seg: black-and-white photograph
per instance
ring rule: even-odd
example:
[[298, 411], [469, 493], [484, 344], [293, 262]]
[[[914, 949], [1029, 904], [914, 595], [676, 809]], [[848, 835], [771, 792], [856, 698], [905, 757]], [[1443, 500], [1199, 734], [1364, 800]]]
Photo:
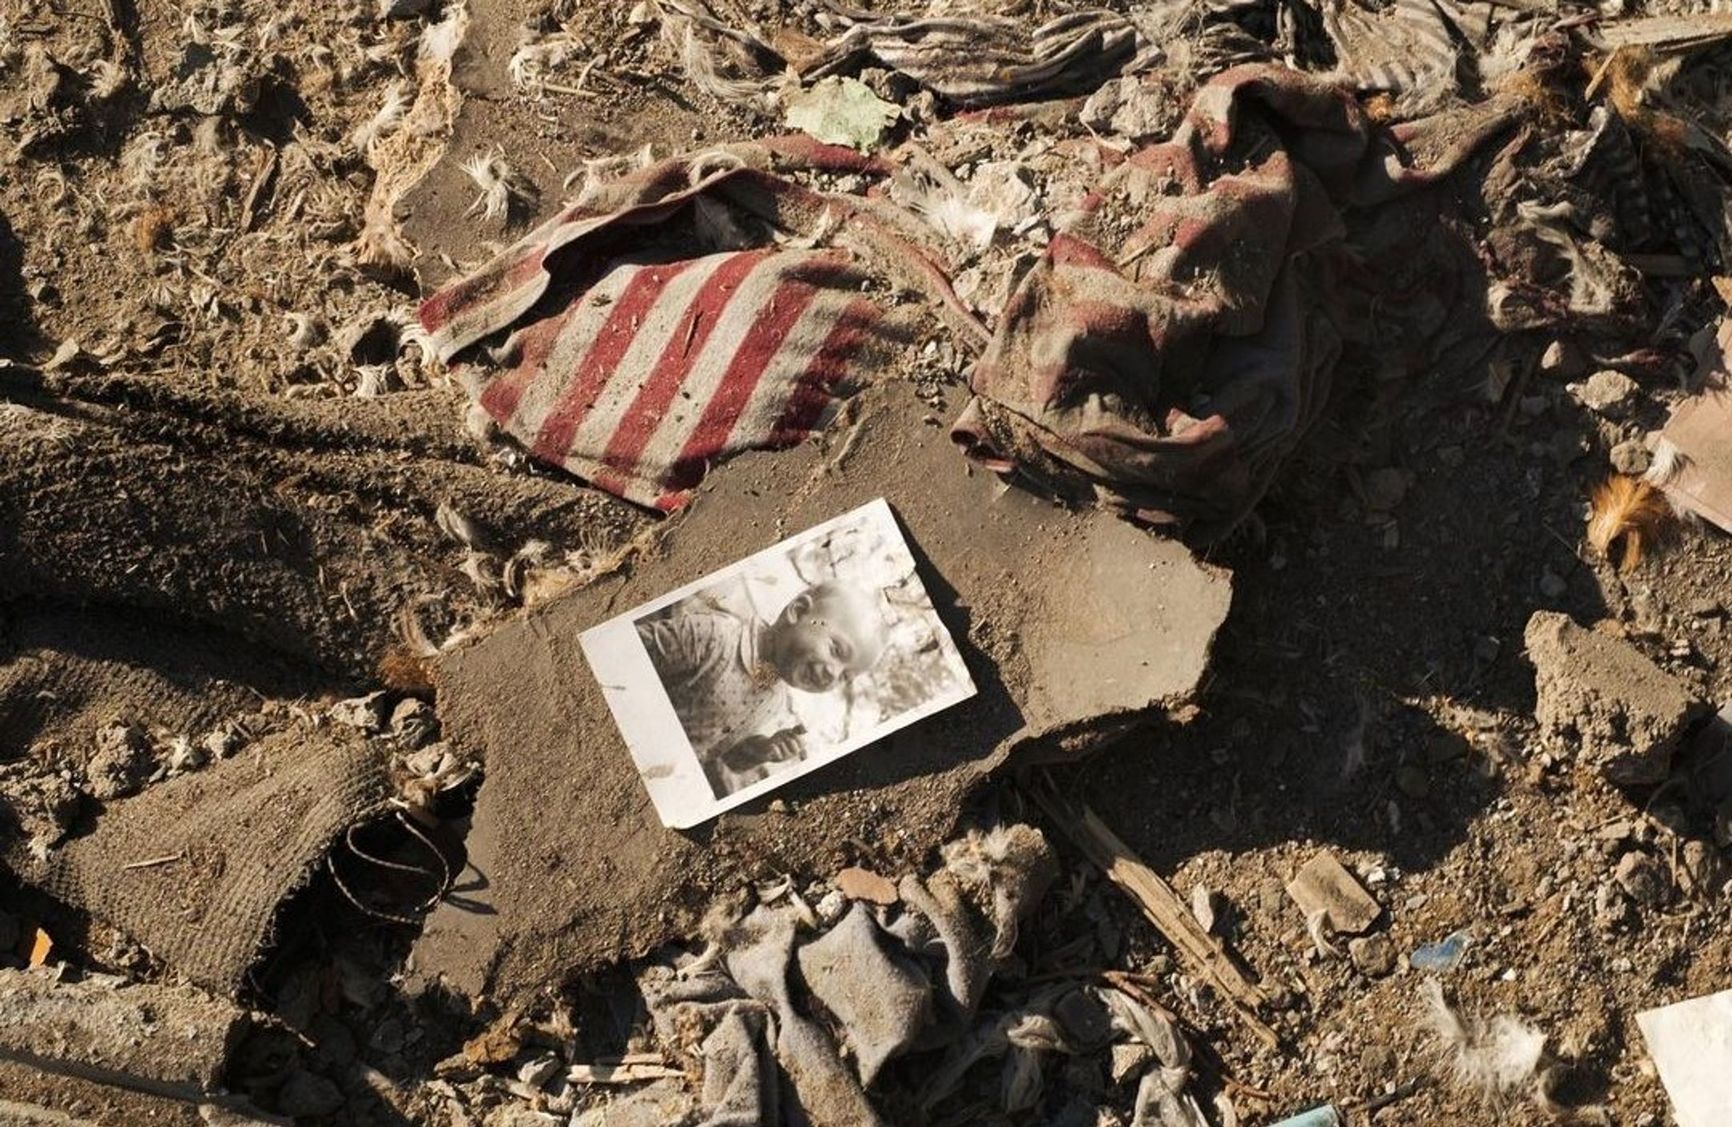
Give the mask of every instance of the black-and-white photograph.
[[694, 825], [975, 694], [975, 688], [954, 642], [935, 611], [888, 503], [879, 499], [585, 632], [582, 647], [665, 825]]

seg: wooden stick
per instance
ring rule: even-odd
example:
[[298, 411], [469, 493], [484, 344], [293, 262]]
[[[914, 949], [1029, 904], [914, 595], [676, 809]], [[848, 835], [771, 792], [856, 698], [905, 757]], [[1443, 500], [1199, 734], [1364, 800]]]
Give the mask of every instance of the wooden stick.
[[1150, 868], [1086, 805], [1065, 800], [1047, 777], [1027, 790], [1078, 849], [1103, 871], [1110, 880], [1135, 901], [1143, 913], [1182, 957], [1206, 974], [1241, 1019], [1268, 1047], [1283, 1049], [1279, 1035], [1257, 1013], [1269, 1001], [1263, 989], [1249, 979], [1217, 939], [1202, 928], [1180, 896], [1160, 875]]
[[123, 871], [137, 870], [171, 863], [180, 860], [184, 857], [184, 852], [177, 853], [129, 863], [122, 866]]

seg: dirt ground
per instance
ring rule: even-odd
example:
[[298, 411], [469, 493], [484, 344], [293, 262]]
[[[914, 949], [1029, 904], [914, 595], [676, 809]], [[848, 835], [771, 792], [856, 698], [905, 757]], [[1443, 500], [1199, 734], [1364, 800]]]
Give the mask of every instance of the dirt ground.
[[[470, 435], [467, 398], [417, 343], [413, 305], [550, 213], [587, 162], [766, 134], [775, 126], [703, 96], [628, 3], [510, 0], [382, 19], [370, 4], [248, 0], [0, 0], [0, 740], [0, 765], [87, 763], [94, 724], [148, 712], [147, 728], [198, 734], [243, 711], [314, 712], [361, 692], [427, 695], [403, 652], [491, 622], [529, 599], [476, 578], [475, 553], [440, 510], [463, 512], [484, 532], [493, 566], [532, 540], [548, 590], [582, 581], [652, 523], [649, 516]], [[1060, 840], [1067, 877], [1042, 909], [1020, 955], [1031, 974], [1095, 963], [1149, 974], [1233, 1087], [1242, 1123], [1265, 1124], [1319, 1103], [1363, 1101], [1436, 1074], [1416, 971], [1372, 974], [1318, 952], [1282, 886], [1312, 853], [1331, 848], [1373, 891], [1397, 957], [1461, 929], [1473, 944], [1446, 984], [1469, 1007], [1530, 1017], [1570, 1069], [1560, 1095], [1630, 1126], [1667, 1122], [1666, 1099], [1634, 1024], [1637, 1011], [1732, 983], [1732, 923], [1723, 872], [1697, 889], [1680, 869], [1685, 842], [1714, 841], [1714, 818], [1683, 783], [1621, 790], [1539, 740], [1522, 628], [1539, 608], [1606, 622], [1711, 703], [1732, 699], [1732, 540], [1689, 524], [1625, 575], [1586, 546], [1583, 515], [1613, 446], [1660, 423], [1691, 369], [1685, 343], [1713, 314], [1697, 283], [1659, 283], [1682, 295], [1665, 328], [1626, 343], [1666, 353], [1628, 417], [1608, 422], [1543, 372], [1492, 397], [1481, 383], [1435, 380], [1342, 406], [1294, 458], [1249, 525], [1204, 558], [1233, 572], [1234, 599], [1194, 721], [1131, 737], [1053, 775], [1178, 889], [1220, 893], [1229, 944], [1280, 998], [1281, 1051], [1260, 1045], [1122, 897]], [[477, 1031], [466, 1004], [401, 991], [414, 930], [368, 920], [320, 878], [288, 907], [248, 999], [296, 1035], [261, 1034], [232, 1062], [230, 1085], [282, 1113], [285, 1076], [329, 1076], [348, 1102], [308, 1123], [505, 1123], [522, 1101], [499, 1077], [450, 1081], [434, 1071]], [[172, 973], [139, 946], [4, 877], [0, 909], [52, 926], [71, 964], [151, 978]], [[1486, 1107], [1436, 1080], [1375, 1114], [1378, 1125], [1553, 1123], [1533, 1106]], [[503, 223], [470, 213], [476, 191], [459, 163], [504, 146], [536, 190]], [[140, 1112], [8, 1068], [0, 1094], [120, 1124]], [[553, 90], [515, 86], [507, 65], [526, 27], [575, 39]], [[623, 977], [603, 970], [569, 984], [560, 1011], [606, 1045]], [[1653, 856], [1668, 878], [1651, 903], [1603, 894], [1621, 857]], [[1125, 1115], [1135, 1089], [1082, 1070], [1053, 1085]], [[86, 664], [82, 696], [42, 701], [43, 679], [65, 653]], [[1012, 779], [979, 794], [977, 809], [1041, 820]], [[419, 47], [441, 19], [462, 39], [446, 69]], [[1395, 504], [1368, 504], [1366, 475], [1394, 468], [1401, 485]], [[444, 798], [454, 841], [474, 796], [474, 782]], [[65, 488], [68, 463], [109, 486], [105, 499]], [[950, 1122], [1048, 1122], [962, 1108]], [[864, 840], [837, 867], [896, 852]], [[402, 122], [369, 126], [398, 97]], [[829, 871], [792, 874], [821, 887]]]

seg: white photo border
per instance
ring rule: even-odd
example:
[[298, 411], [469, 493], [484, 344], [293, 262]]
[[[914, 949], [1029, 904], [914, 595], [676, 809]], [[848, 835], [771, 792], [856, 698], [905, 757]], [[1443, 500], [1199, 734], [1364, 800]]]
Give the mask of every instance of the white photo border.
[[[640, 619], [702, 591], [758, 563], [822, 538], [844, 526], [881, 521], [912, 560], [912, 549], [887, 500], [879, 498], [790, 537], [582, 632], [579, 644], [664, 826], [685, 830], [708, 821], [726, 811], [756, 799], [914, 723], [975, 696], [978, 690], [963, 661], [955, 662], [962, 676], [946, 691], [859, 734], [728, 795], [717, 798], [635, 627]], [[932, 611], [944, 643], [956, 652], [956, 641], [933, 607]], [[930, 604], [931, 594], [922, 578], [921, 588]]]

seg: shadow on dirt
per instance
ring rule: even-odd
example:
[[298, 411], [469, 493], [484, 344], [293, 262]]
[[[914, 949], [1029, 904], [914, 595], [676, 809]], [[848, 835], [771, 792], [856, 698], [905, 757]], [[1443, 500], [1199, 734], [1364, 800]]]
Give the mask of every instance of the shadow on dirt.
[[23, 244], [6, 215], [0, 212], [0, 357], [26, 363], [31, 355], [44, 350], [45, 342], [36, 325], [33, 315], [33, 302], [28, 293], [23, 275], [24, 253]]
[[[1219, 639], [1210, 683], [1197, 722], [1133, 738], [1058, 776], [1060, 784], [1086, 800], [1159, 872], [1204, 849], [1235, 852], [1288, 841], [1321, 840], [1353, 849], [1383, 850], [1403, 869], [1425, 870], [1463, 839], [1467, 824], [1502, 792], [1506, 777], [1523, 759], [1524, 730], [1482, 730], [1491, 711], [1532, 712], [1532, 673], [1522, 656], [1522, 631], [1533, 610], [1559, 608], [1589, 622], [1607, 613], [1595, 573], [1577, 554], [1588, 422], [1559, 408], [1512, 423], [1499, 409], [1446, 389], [1408, 402], [1392, 420], [1386, 446], [1409, 485], [1390, 516], [1367, 506], [1361, 467], [1350, 464], [1328, 428], [1303, 451], [1283, 487], [1262, 506], [1262, 535], [1241, 534], [1220, 556], [1235, 572], [1235, 606]], [[1450, 731], [1431, 718], [1439, 712], [1460, 718]]]

